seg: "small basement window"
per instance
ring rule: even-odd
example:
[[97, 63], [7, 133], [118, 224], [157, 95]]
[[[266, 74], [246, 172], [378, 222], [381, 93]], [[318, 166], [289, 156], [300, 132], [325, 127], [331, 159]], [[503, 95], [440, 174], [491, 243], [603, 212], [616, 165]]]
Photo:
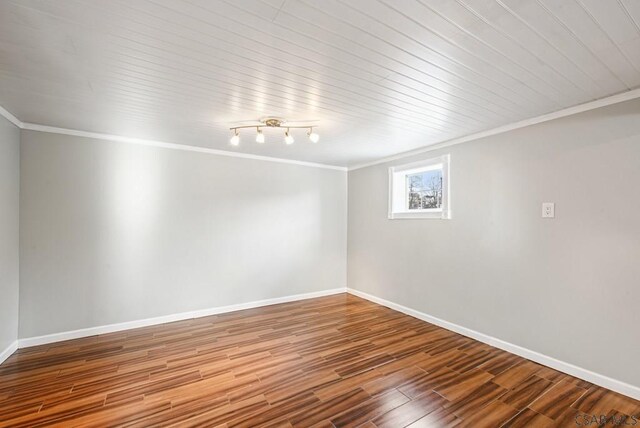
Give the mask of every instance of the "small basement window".
[[446, 219], [450, 218], [449, 199], [449, 154], [440, 157], [409, 164], [402, 165], [389, 168], [389, 219], [418, 218], [433, 218]]

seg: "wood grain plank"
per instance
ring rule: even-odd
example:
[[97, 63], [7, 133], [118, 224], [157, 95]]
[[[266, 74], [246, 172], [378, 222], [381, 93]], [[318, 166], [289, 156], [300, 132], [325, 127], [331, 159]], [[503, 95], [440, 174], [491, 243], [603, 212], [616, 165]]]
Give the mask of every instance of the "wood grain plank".
[[20, 350], [0, 366], [0, 427], [76, 426], [91, 427], [113, 426], [289, 427], [382, 427], [511, 426], [571, 426], [579, 413], [627, 416], [640, 414], [640, 402], [364, 300], [350, 295], [336, 295], [91, 337]]

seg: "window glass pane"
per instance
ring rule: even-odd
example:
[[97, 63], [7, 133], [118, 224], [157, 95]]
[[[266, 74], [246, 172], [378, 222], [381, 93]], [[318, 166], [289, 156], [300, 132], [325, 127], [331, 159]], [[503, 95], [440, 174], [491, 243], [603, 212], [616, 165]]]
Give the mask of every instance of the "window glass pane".
[[442, 190], [443, 184], [442, 169], [435, 169], [406, 175], [406, 184], [407, 206], [409, 210], [438, 209], [442, 209]]

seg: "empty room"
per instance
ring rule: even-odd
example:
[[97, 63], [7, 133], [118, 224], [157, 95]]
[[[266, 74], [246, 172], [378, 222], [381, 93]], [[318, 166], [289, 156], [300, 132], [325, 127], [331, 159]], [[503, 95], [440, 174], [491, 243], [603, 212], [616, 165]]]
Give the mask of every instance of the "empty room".
[[364, 428], [517, 427], [640, 427], [640, 0], [0, 0], [0, 427], [360, 427]]

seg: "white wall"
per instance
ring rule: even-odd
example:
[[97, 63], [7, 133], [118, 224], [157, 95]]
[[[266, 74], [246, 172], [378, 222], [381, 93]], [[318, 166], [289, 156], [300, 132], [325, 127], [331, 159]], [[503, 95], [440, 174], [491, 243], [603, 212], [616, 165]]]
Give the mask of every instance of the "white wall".
[[21, 243], [20, 334], [21, 338], [316, 291], [346, 287], [346, 173], [341, 171], [159, 148], [23, 130], [21, 156]]
[[18, 307], [19, 285], [19, 182], [20, 130], [0, 115], [0, 355], [18, 339]]
[[[388, 163], [349, 172], [348, 279], [350, 287], [636, 386], [640, 386], [640, 205], [640, 100], [636, 100]], [[451, 153], [452, 220], [387, 220], [388, 167], [447, 153]], [[542, 201], [556, 202], [556, 219], [541, 219]]]

